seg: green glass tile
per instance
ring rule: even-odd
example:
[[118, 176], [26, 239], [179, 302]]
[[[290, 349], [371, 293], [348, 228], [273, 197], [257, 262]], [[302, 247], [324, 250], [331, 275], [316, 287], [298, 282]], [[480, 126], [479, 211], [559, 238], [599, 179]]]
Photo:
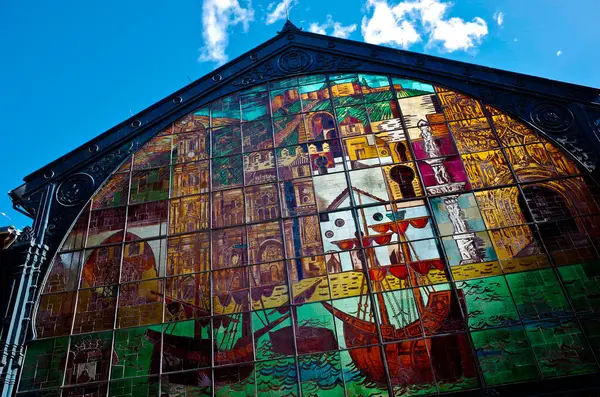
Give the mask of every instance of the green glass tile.
[[139, 377], [137, 378], [114, 381], [109, 384], [109, 397], [159, 397], [159, 387], [158, 378], [153, 378]]
[[152, 327], [144, 327], [121, 330], [116, 331], [115, 335], [114, 350], [118, 359], [112, 363], [111, 375], [111, 379], [119, 379], [146, 375], [158, 372], [158, 362], [152, 362], [152, 356], [155, 349], [160, 349], [160, 345], [154, 345], [147, 336], [147, 330], [149, 329], [157, 332], [161, 332], [161, 326], [156, 326]]
[[301, 85], [319, 83], [325, 83], [326, 79], [326, 75], [308, 75], [306, 76], [302, 76], [298, 77], [298, 84]]
[[271, 110], [274, 116], [283, 116], [296, 114], [302, 112], [302, 105], [300, 95], [296, 86], [293, 88], [288, 88], [271, 91]]
[[468, 322], [470, 330], [478, 330], [492, 327], [512, 325], [519, 322], [519, 317], [510, 294], [504, 277], [500, 276], [492, 277], [474, 280], [470, 280], [457, 283], [457, 288], [463, 291], [465, 299], [468, 317]]
[[543, 269], [534, 271], [510, 274], [505, 275], [519, 313], [523, 321], [533, 321], [569, 315], [572, 313], [553, 269]]
[[378, 383], [369, 381], [357, 368], [352, 359], [351, 354], [356, 355], [375, 354], [381, 356], [381, 352], [379, 347], [367, 348], [355, 349], [351, 351], [341, 351], [340, 353], [343, 376], [345, 384], [346, 396], [349, 397], [374, 396], [379, 396], [383, 397], [389, 395], [386, 382], [382, 382]]
[[213, 102], [211, 107], [212, 115], [212, 127], [218, 127], [222, 125], [239, 123], [241, 115], [241, 110], [239, 96], [227, 96], [214, 102]]
[[[252, 323], [254, 331], [263, 328], [267, 324], [279, 321], [281, 322], [269, 332], [276, 332], [280, 330], [279, 334], [281, 335], [287, 330], [288, 342], [291, 347], [287, 352], [276, 351], [273, 348], [273, 344], [269, 333], [256, 337], [254, 341], [257, 360], [265, 360], [279, 358], [285, 355], [289, 355], [294, 353], [293, 345], [294, 347], [293, 335], [291, 331], [292, 322], [290, 317], [275, 310], [261, 310], [252, 313]], [[289, 317], [285, 319], [282, 317]]]
[[551, 377], [596, 372], [597, 368], [593, 355], [581, 331], [574, 320], [557, 320], [526, 324], [525, 326], [526, 332], [541, 371], [544, 377]]
[[214, 370], [215, 376], [215, 383], [214, 392], [215, 397], [245, 397], [255, 395], [255, 375], [254, 364], [242, 364], [233, 366], [220, 368]]
[[341, 367], [341, 360], [339, 352], [331, 352], [329, 353], [305, 356], [301, 356], [298, 360], [300, 371], [300, 378], [302, 393], [303, 396], [324, 397], [344, 397], [343, 377]]
[[296, 77], [292, 77], [290, 78], [281, 80], [273, 82], [270, 83], [270, 87], [272, 91], [278, 89], [291, 87], [299, 85], [298, 84], [298, 78]]
[[298, 386], [298, 378], [296, 368], [296, 364], [294, 359], [283, 359], [268, 361], [263, 361], [256, 364], [256, 384], [257, 396], [262, 397], [295, 397], [299, 395]]
[[130, 191], [130, 204], [153, 201], [164, 200], [168, 198], [169, 192], [170, 167], [163, 167], [161, 168], [134, 172], [132, 176]]
[[30, 392], [25, 392], [23, 393], [19, 392], [18, 397], [61, 397], [61, 390], [59, 389], [55, 389], [51, 390], [47, 390]]
[[[110, 367], [118, 358], [114, 355], [112, 350], [113, 332], [108, 330], [107, 332], [79, 335], [71, 337], [69, 348], [69, 354], [67, 359], [66, 374], [64, 381], [64, 386], [75, 386], [95, 382], [102, 382], [108, 380]], [[107, 384], [102, 384], [99, 389], [104, 389]]]
[[471, 389], [479, 387], [479, 381], [475, 362], [468, 339], [467, 334], [454, 334], [435, 337], [428, 340], [428, 348], [433, 369], [439, 392], [447, 392]]
[[424, 95], [431, 94], [435, 92], [434, 87], [430, 84], [401, 78], [393, 77], [392, 79], [392, 83], [396, 91], [398, 98], [403, 98]]
[[477, 357], [487, 385], [494, 385], [533, 380], [537, 379], [539, 376], [534, 355], [529, 345], [525, 331], [521, 326], [516, 327], [488, 330], [471, 333], [474, 346], [476, 350]]
[[600, 357], [600, 319], [596, 317], [581, 317], [580, 320], [581, 325], [589, 343], [597, 358]]
[[219, 190], [242, 186], [244, 173], [243, 172], [243, 160], [241, 155], [235, 156], [212, 159], [212, 186], [213, 190]]
[[19, 391], [26, 391], [61, 386], [63, 378], [63, 374], [68, 345], [68, 337], [62, 337], [35, 341], [28, 346], [26, 356], [23, 365], [23, 370], [19, 385]]
[[591, 263], [587, 264], [580, 264], [569, 266], [559, 267], [559, 272], [575, 310], [579, 313], [596, 313], [600, 312], [600, 263]]
[[242, 149], [241, 139], [241, 127], [236, 124], [234, 125], [227, 125], [220, 128], [213, 129], [212, 134], [213, 143], [212, 150], [212, 157], [221, 157], [241, 153]]
[[[165, 375], [161, 377], [161, 395], [167, 397], [212, 397], [211, 369], [208, 370], [196, 371], [185, 373], [177, 373], [170, 375]], [[186, 379], [190, 379], [189, 384], [182, 384], [182, 378]], [[195, 383], [201, 383], [200, 385], [196, 385]], [[201, 384], [206, 382], [206, 385]]]
[[250, 92], [247, 91], [240, 95], [242, 117], [242, 121], [251, 121], [265, 118], [269, 116], [269, 93], [256, 91]]

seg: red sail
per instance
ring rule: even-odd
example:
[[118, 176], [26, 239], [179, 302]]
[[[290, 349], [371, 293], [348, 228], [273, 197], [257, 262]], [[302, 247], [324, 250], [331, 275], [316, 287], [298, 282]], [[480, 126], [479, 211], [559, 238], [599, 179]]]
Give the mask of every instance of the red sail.
[[[389, 243], [393, 237], [393, 233], [388, 233], [384, 234], [369, 236], [362, 236], [362, 243], [363, 247], [370, 247], [374, 242], [380, 245], [384, 245]], [[360, 242], [358, 238], [353, 238], [331, 242], [336, 245], [342, 250], [350, 250], [354, 248], [360, 248]]]
[[408, 266], [417, 273], [425, 275], [429, 273], [431, 269], [444, 270], [445, 266], [442, 260], [438, 258], [434, 259], [424, 260], [411, 262], [407, 265], [401, 264], [369, 269], [369, 274], [372, 281], [380, 281], [384, 279], [388, 272], [397, 278], [403, 280], [408, 279], [409, 273]]

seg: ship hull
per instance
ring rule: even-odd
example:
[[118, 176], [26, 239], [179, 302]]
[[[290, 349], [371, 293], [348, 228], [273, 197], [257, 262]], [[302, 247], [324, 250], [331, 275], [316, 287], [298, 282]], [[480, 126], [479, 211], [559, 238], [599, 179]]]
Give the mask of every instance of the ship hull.
[[[332, 330], [321, 327], [299, 326], [296, 329], [296, 342], [298, 354], [305, 354], [329, 351], [338, 349], [338, 343]], [[273, 346], [273, 351], [286, 355], [294, 355], [294, 336], [292, 327], [288, 326], [269, 333], [269, 336]]]
[[[426, 335], [430, 336], [454, 329], [462, 320], [459, 303], [452, 296], [452, 291], [437, 291], [430, 294], [428, 302], [421, 317], [421, 321], [415, 321], [400, 329], [388, 323], [380, 326], [382, 338], [385, 344], [385, 353], [391, 383], [395, 385], [403, 385], [434, 382], [434, 372], [439, 380], [450, 380], [465, 376], [471, 376], [472, 364], [468, 348], [457, 335], [455, 341], [449, 341], [447, 337], [422, 339], [422, 326]], [[344, 323], [344, 338], [348, 348], [357, 348], [367, 345], [376, 345], [380, 343], [375, 323], [362, 320], [339, 310], [327, 303], [322, 305]], [[382, 385], [387, 383], [384, 361], [378, 346], [349, 350], [349, 354], [357, 369], [369, 380]], [[448, 362], [465, 364], [448, 369]], [[448, 343], [458, 348], [448, 349]], [[398, 341], [406, 338], [420, 338], [410, 340]], [[467, 368], [467, 374], [462, 368]]]
[[[162, 338], [163, 372], [170, 372], [188, 368], [211, 367], [211, 358], [214, 354], [215, 365], [238, 363], [247, 363], [253, 361], [252, 345], [248, 338], [240, 338], [231, 350], [221, 350], [209, 340], [183, 336], [163, 334]], [[244, 364], [239, 366], [214, 369], [214, 380], [216, 384], [227, 384], [233, 376], [242, 381], [250, 376], [254, 368], [252, 364]], [[153, 330], [146, 330], [146, 338], [155, 345], [152, 357], [154, 367], [160, 359], [161, 333]], [[177, 380], [171, 379], [175, 383], [197, 385], [200, 378], [194, 372], [181, 375]], [[200, 371], [203, 375], [207, 371]]]

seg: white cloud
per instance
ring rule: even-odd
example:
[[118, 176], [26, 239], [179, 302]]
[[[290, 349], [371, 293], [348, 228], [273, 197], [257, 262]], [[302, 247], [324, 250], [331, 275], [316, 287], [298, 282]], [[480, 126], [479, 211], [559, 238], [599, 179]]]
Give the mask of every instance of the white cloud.
[[[299, 4], [297, 0], [283, 0], [278, 3], [274, 2], [270, 3], [267, 7], [267, 14], [265, 23], [268, 25], [272, 24], [280, 20], [287, 19], [289, 11], [296, 5]], [[285, 6], [287, 2], [287, 7]]]
[[204, 0], [202, 14], [204, 47], [203, 45], [198, 61], [203, 62], [208, 61], [215, 62], [219, 65], [224, 64], [228, 59], [226, 52], [229, 40], [228, 33], [228, 27], [242, 24], [244, 31], [248, 32], [249, 23], [254, 20], [254, 11], [249, 1], [246, 8], [242, 7], [238, 0]]
[[500, 11], [501, 12], [496, 12], [493, 16], [493, 18], [497, 23], [500, 26], [502, 26], [504, 21], [504, 13]]
[[332, 29], [331, 35], [335, 37], [346, 38], [353, 32], [358, 28], [356, 24], [347, 25], [345, 26], [338, 22], [333, 21], [332, 16], [327, 14], [327, 20], [324, 24], [320, 24], [316, 22], [311, 23], [309, 26], [309, 31], [315, 33], [323, 34], [327, 34], [327, 30]]
[[364, 16], [361, 25], [361, 30], [364, 40], [369, 43], [376, 44], [385, 44], [396, 45], [406, 49], [421, 40], [420, 34], [417, 32], [413, 22], [409, 21], [404, 18], [404, 13], [394, 12], [389, 6], [386, 1], [367, 0], [367, 11], [374, 10], [371, 17]]
[[556, 54], [556, 56], [561, 56], [562, 55], [562, 51], [560, 50], [558, 50]]
[[390, 5], [387, 0], [367, 0], [366, 8], [368, 13], [372, 12], [372, 16], [363, 16], [361, 28], [364, 41], [375, 44], [389, 44], [407, 48], [427, 37], [427, 46], [441, 45], [443, 51], [451, 52], [459, 50], [467, 50], [478, 46], [488, 33], [487, 24], [481, 17], [475, 17], [471, 22], [466, 22], [461, 18], [455, 17], [447, 18], [446, 14], [452, 5], [444, 0], [409, 0]]
[[459, 18], [453, 17], [446, 21], [441, 20], [436, 22], [436, 26], [432, 29], [430, 36], [430, 41], [439, 41], [442, 45], [444, 50], [451, 52], [459, 50], [466, 50], [474, 47], [480, 44], [482, 38], [486, 36], [488, 32], [486, 23], [483, 19], [476, 17], [470, 22], [465, 22]]

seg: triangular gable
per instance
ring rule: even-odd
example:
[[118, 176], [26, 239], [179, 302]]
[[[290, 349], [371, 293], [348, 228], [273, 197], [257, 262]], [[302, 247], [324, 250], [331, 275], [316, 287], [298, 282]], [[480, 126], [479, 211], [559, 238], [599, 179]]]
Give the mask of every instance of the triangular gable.
[[[205, 104], [230, 93], [273, 80], [301, 74], [329, 74], [350, 72], [400, 75], [415, 80], [432, 81], [483, 100], [518, 117], [541, 131], [547, 131], [553, 141], [568, 151], [589, 170], [593, 170], [597, 161], [596, 153], [600, 151], [600, 143], [594, 136], [594, 131], [600, 129], [590, 117], [600, 117], [600, 99], [595, 89], [449, 60], [441, 58], [302, 31], [289, 22], [285, 25], [278, 35], [183, 88], [44, 167], [24, 178], [26, 183], [9, 193], [17, 208], [21, 208], [30, 216], [35, 216], [42, 198], [42, 191], [51, 183], [55, 189], [54, 198], [61, 206], [71, 208], [74, 217], [113, 170], [142, 145], [172, 122]], [[61, 230], [72, 221], [71, 216], [63, 211], [54, 227]], [[583, 123], [574, 123], [575, 118], [583, 120]]]
[[[326, 209], [326, 211], [332, 211], [344, 205], [342, 204], [350, 204], [346, 202], [349, 201], [349, 189], [345, 188], [332, 202]], [[369, 199], [371, 199], [367, 201], [362, 204], [383, 203], [387, 203], [387, 201], [358, 188], [352, 187], [352, 191], [356, 192], [364, 196]]]

